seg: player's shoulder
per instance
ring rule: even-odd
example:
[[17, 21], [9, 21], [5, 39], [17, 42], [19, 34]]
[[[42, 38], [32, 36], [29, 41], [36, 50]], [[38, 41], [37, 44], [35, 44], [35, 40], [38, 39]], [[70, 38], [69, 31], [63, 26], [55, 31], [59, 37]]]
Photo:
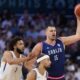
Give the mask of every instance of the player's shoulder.
[[65, 46], [62, 40], [62, 37], [60, 37], [56, 39], [63, 44], [65, 50]]
[[5, 51], [4, 51], [3, 55], [11, 55], [11, 51], [7, 50]]
[[4, 60], [9, 57], [12, 57], [12, 55], [10, 51], [6, 50], [5, 52], [4, 50], [3, 57]]
[[41, 46], [42, 48], [42, 42], [40, 42], [35, 45], [35, 46], [40, 48]]
[[11, 52], [9, 50], [5, 50], [4, 53], [7, 54]]
[[55, 40], [62, 42], [62, 37], [59, 37]]
[[28, 78], [35, 79], [36, 77], [36, 72], [33, 70], [31, 70], [27, 75], [27, 80]]
[[62, 37], [57, 37], [56, 41], [57, 40], [60, 40], [60, 42]]

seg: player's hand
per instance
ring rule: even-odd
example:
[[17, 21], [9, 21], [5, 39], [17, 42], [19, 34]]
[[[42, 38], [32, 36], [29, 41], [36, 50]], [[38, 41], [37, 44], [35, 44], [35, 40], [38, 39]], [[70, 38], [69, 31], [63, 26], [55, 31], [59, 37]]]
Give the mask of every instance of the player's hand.
[[80, 20], [80, 4], [77, 4], [74, 8], [74, 13], [77, 19]]
[[23, 60], [23, 62], [24, 62], [28, 61], [28, 57], [24, 56], [22, 56]]
[[27, 62], [28, 60], [27, 56], [26, 58], [25, 56], [23, 59], [23, 62]]

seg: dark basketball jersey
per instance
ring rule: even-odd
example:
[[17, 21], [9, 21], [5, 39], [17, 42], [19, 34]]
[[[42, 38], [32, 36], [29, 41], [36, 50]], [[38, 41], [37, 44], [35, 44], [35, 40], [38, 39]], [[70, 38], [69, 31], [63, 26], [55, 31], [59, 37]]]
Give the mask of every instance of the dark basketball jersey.
[[51, 66], [48, 70], [49, 76], [56, 77], [58, 77], [64, 75], [64, 67], [65, 57], [65, 53], [64, 46], [61, 40], [57, 39], [56, 40], [56, 44], [54, 46], [50, 45], [45, 42], [42, 42], [42, 46], [43, 44], [42, 48], [42, 52], [50, 56], [51, 64]]

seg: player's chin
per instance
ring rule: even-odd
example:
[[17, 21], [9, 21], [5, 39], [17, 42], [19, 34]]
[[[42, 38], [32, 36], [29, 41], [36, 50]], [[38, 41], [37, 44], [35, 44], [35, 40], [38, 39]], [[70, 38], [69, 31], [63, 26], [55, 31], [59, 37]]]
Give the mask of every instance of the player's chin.
[[49, 68], [51, 65], [46, 66]]
[[24, 48], [22, 48], [21, 51], [24, 51]]
[[56, 36], [52, 36], [51, 39], [54, 40], [56, 39]]
[[55, 38], [50, 39], [53, 40], [53, 41], [57, 39]]

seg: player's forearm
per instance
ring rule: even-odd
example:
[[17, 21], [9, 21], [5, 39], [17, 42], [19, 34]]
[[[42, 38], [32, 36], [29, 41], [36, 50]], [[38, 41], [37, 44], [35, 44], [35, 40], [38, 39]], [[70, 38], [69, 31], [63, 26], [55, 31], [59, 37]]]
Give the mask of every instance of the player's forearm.
[[19, 63], [27, 61], [27, 58], [18, 58], [14, 59], [8, 60], [6, 62], [12, 65], [13, 64], [21, 64]]
[[33, 52], [29, 53], [27, 57], [29, 58], [27, 60], [29, 61], [37, 57], [35, 54], [36, 53], [31, 53]]
[[19, 58], [8, 60], [7, 59], [7, 63], [12, 64], [20, 64], [22, 62], [26, 62], [31, 60], [35, 58], [36, 57], [32, 54], [28, 55], [28, 56], [23, 58]]
[[80, 36], [80, 18], [77, 18], [77, 25], [76, 34]]
[[26, 67], [29, 71], [33, 69], [35, 65], [36, 59], [37, 58], [35, 58], [30, 60], [26, 62], [24, 62], [25, 69]]

